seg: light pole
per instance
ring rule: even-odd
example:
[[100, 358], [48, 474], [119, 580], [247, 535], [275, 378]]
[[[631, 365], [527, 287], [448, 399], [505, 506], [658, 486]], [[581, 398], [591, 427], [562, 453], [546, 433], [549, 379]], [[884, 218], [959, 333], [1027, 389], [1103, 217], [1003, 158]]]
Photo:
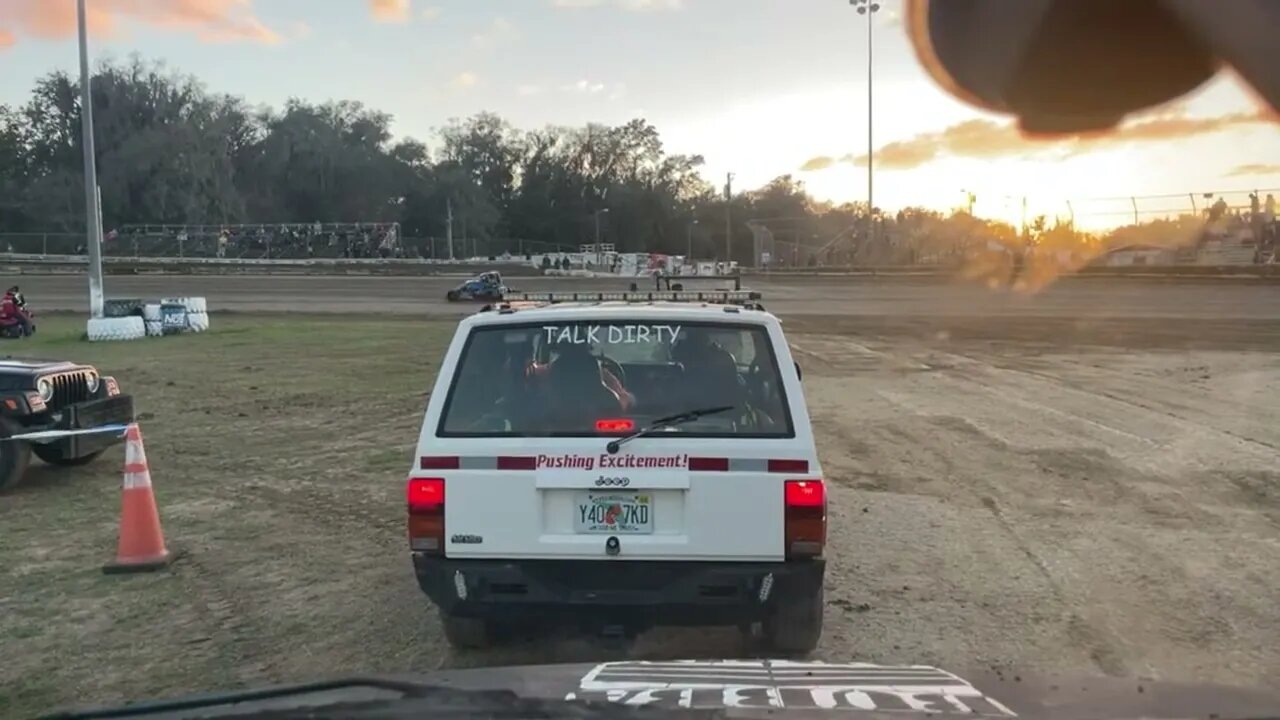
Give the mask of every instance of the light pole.
[[732, 260], [732, 182], [734, 178], [734, 174], [730, 172], [726, 174], [725, 195], [725, 216], [726, 238], [726, 268], [730, 267]]
[[693, 233], [694, 227], [698, 225], [699, 220], [695, 219], [688, 223], [687, 228], [687, 246], [686, 261], [692, 261], [693, 255], [692, 251]]
[[609, 213], [609, 208], [604, 208], [594, 212], [595, 232], [595, 237], [594, 241], [597, 258], [597, 269], [602, 265], [601, 232], [601, 215]]
[[873, 38], [874, 14], [879, 11], [881, 6], [873, 0], [850, 0], [850, 4], [854, 6], [858, 14], [867, 16], [867, 172], [868, 192], [867, 238], [869, 246], [874, 240], [874, 228], [873, 160], [874, 156], [873, 133]]
[[89, 264], [89, 305], [91, 318], [103, 318], [103, 282], [101, 253], [102, 233], [102, 224], [96, 175], [95, 151], [87, 40], [87, 33], [85, 0], [77, 0], [82, 114], [83, 154], [85, 190], [87, 249]]

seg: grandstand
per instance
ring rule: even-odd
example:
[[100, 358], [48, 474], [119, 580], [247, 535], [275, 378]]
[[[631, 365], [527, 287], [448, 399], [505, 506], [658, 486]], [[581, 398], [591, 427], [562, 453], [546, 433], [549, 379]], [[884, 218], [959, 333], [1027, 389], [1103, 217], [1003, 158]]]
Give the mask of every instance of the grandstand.
[[319, 258], [346, 259], [423, 257], [412, 248], [407, 252], [403, 243], [399, 223], [355, 223], [200, 225], [127, 225], [112, 231], [104, 239], [104, 250], [108, 255], [171, 256], [198, 258], [291, 259]]

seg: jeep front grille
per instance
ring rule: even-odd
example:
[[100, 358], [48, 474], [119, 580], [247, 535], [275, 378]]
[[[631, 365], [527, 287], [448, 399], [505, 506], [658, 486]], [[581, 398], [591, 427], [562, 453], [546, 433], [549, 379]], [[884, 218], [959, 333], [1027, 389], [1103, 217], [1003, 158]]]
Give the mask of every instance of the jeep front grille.
[[88, 371], [74, 371], [55, 375], [50, 377], [54, 387], [53, 400], [47, 404], [51, 410], [59, 410], [76, 403], [82, 402], [90, 398], [90, 393], [88, 387]]

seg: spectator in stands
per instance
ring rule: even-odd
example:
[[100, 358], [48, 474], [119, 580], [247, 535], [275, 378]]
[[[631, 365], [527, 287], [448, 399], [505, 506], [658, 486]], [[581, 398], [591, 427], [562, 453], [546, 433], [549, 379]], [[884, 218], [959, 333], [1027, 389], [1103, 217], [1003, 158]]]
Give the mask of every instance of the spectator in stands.
[[1264, 208], [1265, 218], [1268, 222], [1272, 222], [1276, 220], [1276, 201], [1274, 195], [1270, 193], [1268, 193], [1265, 199]]
[[1226, 202], [1223, 198], [1218, 198], [1216, 202], [1211, 205], [1208, 211], [1210, 221], [1211, 220], [1218, 220], [1224, 217], [1228, 211], [1228, 206]]

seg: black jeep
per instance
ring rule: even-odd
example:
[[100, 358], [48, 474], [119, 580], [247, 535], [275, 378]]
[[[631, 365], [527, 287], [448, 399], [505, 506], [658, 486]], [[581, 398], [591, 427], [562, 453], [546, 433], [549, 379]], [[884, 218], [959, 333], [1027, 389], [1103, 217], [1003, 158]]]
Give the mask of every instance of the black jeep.
[[101, 376], [93, 366], [65, 362], [9, 358], [0, 360], [0, 490], [8, 489], [20, 482], [33, 453], [43, 461], [58, 466], [78, 466], [90, 462], [109, 447], [121, 442], [121, 435], [111, 433], [75, 435], [49, 441], [32, 442], [6, 439], [17, 435], [42, 431], [83, 429], [134, 422], [133, 397], [121, 393], [115, 378]]

